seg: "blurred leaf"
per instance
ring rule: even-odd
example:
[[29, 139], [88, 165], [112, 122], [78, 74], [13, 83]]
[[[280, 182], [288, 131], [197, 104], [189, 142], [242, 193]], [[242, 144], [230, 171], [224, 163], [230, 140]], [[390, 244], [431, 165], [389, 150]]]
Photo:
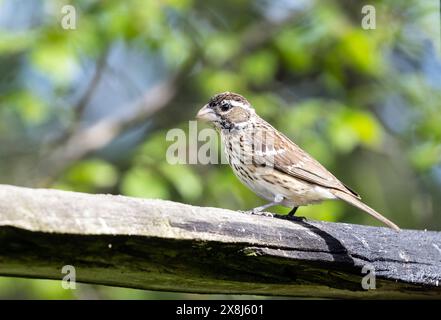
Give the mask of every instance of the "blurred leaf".
[[208, 71], [201, 72], [199, 76], [199, 82], [202, 90], [205, 96], [211, 96], [217, 93], [228, 91], [231, 91], [241, 93], [245, 92], [245, 82], [239, 74], [227, 71]]
[[331, 165], [334, 157], [331, 147], [323, 136], [326, 127], [332, 113], [340, 107], [340, 105], [332, 101], [316, 99], [308, 99], [298, 103], [282, 114], [279, 121], [281, 130], [293, 141], [324, 165]]
[[122, 194], [129, 196], [146, 198], [159, 199], [168, 199], [170, 196], [168, 188], [166, 183], [163, 178], [154, 173], [151, 169], [140, 167], [134, 167], [127, 172], [124, 176], [121, 183], [121, 190]]
[[417, 128], [417, 130], [420, 135], [428, 140], [433, 141], [431, 140], [437, 141], [441, 144], [441, 112], [438, 110], [434, 112], [430, 111], [424, 114], [422, 119]]
[[78, 70], [77, 59], [74, 53], [75, 52], [74, 48], [70, 47], [67, 42], [61, 39], [53, 38], [39, 44], [31, 53], [31, 60], [33, 64], [45, 74], [49, 75], [51, 79], [61, 84], [68, 83], [72, 80], [75, 74]]
[[437, 143], [429, 142], [425, 142], [427, 143], [422, 144], [411, 149], [409, 154], [411, 162], [417, 169], [422, 171], [430, 169], [433, 166], [441, 163], [441, 144]]
[[201, 196], [202, 192], [202, 182], [199, 177], [189, 167], [185, 165], [172, 165], [163, 163], [160, 167], [161, 173], [169, 179], [169, 180], [185, 200], [190, 201], [194, 200]]
[[164, 4], [165, 3], [169, 6], [174, 8], [175, 9], [180, 10], [189, 9], [193, 3], [193, 0], [164, 0]]
[[0, 30], [0, 55], [9, 54], [20, 52], [25, 50], [29, 47], [35, 44], [35, 41], [37, 33], [33, 30], [29, 30], [25, 32], [17, 33], [11, 33]]
[[142, 37], [149, 38], [157, 41], [162, 38], [167, 27], [164, 23], [164, 15], [162, 10], [160, 1], [144, 1], [134, 0], [129, 2], [111, 1], [101, 3], [103, 7], [100, 13], [100, 29], [107, 34], [108, 38], [113, 39], [125, 39], [130, 40], [136, 37]]
[[206, 184], [210, 196], [208, 202], [202, 203], [211, 206], [217, 206], [229, 209], [237, 209], [248, 210], [247, 206], [253, 207], [259, 199], [256, 195], [241, 183], [233, 173], [230, 167], [226, 165], [219, 165], [216, 169], [211, 171]]
[[164, 131], [159, 131], [150, 136], [149, 139], [140, 146], [137, 151], [134, 158], [134, 163], [138, 165], [138, 164], [147, 165], [152, 165], [156, 164], [159, 160], [164, 162], [167, 149], [173, 142], [168, 142], [165, 140], [166, 134]]
[[283, 30], [276, 38], [275, 41], [276, 46], [280, 52], [281, 56], [287, 67], [294, 71], [301, 72], [305, 72], [311, 68], [313, 64], [313, 58], [311, 54], [302, 44], [299, 40], [301, 36], [297, 30], [293, 29]]
[[300, 207], [297, 214], [300, 216], [304, 216], [311, 219], [335, 222], [340, 221], [344, 214], [344, 204], [340, 202], [329, 200], [331, 201], [325, 201], [319, 205]]
[[362, 30], [358, 30], [354, 29], [342, 36], [341, 43], [337, 49], [339, 58], [341, 60], [345, 63], [355, 68], [359, 71], [375, 75], [380, 73], [381, 63], [381, 56], [377, 55], [379, 51], [376, 47], [372, 37], [369, 36], [369, 33]]
[[92, 159], [90, 160], [85, 160], [75, 165], [67, 171], [61, 182], [60, 188], [63, 187], [69, 186], [77, 191], [90, 191], [99, 188], [110, 188], [116, 184], [118, 177], [118, 171], [109, 163], [99, 159]]
[[258, 114], [263, 118], [267, 120], [276, 116], [284, 113], [285, 110], [283, 108], [284, 102], [277, 95], [270, 93], [262, 93], [260, 94], [253, 94], [247, 95], [247, 98], [253, 106]]
[[333, 165], [336, 159], [336, 155], [334, 150], [327, 140], [322, 137], [318, 132], [314, 131], [308, 131], [301, 137], [304, 137], [300, 140], [296, 139], [295, 140], [300, 147], [306, 151], [313, 157], [319, 161], [322, 164], [330, 168], [331, 165]]
[[332, 142], [337, 148], [344, 152], [350, 152], [355, 147], [360, 144], [370, 147], [378, 147], [382, 140], [382, 134], [381, 127], [372, 115], [367, 112], [344, 109], [339, 112], [334, 113], [329, 124], [329, 134]]
[[191, 45], [187, 38], [181, 33], [171, 35], [165, 39], [164, 38], [164, 43], [162, 48], [162, 52], [165, 60], [167, 64], [173, 69], [178, 68], [181, 64], [185, 62], [189, 55], [191, 51]]
[[[0, 277], [0, 298], [9, 298], [14, 297], [17, 299], [39, 299], [43, 300], [66, 299], [75, 299], [75, 290], [67, 290], [62, 288], [61, 281], [57, 280], [26, 279], [20, 278], [6, 278]], [[61, 276], [61, 269], [60, 274]]]
[[337, 2], [326, 1], [328, 2], [319, 2], [313, 13], [313, 30], [320, 30], [320, 37], [315, 39], [320, 41], [332, 37], [334, 38], [352, 27], [345, 12], [339, 8], [340, 4]]
[[47, 106], [45, 102], [39, 97], [31, 91], [18, 91], [8, 96], [7, 100], [11, 107], [18, 112], [21, 118], [26, 122], [30, 124], [39, 124], [46, 120], [49, 115]]
[[249, 82], [257, 85], [261, 85], [272, 81], [276, 71], [277, 65], [277, 60], [270, 50], [265, 50], [257, 53], [246, 58], [244, 62], [241, 66], [242, 73], [247, 77]]
[[305, 99], [286, 110], [280, 119], [281, 126], [285, 128], [293, 135], [298, 137], [305, 133], [305, 130], [309, 130], [314, 128], [318, 122], [322, 120], [327, 113], [328, 110], [332, 109], [331, 103], [318, 100], [319, 99]]
[[223, 63], [233, 56], [237, 52], [240, 47], [239, 39], [236, 35], [232, 34], [223, 34], [215, 34], [210, 36], [207, 40], [205, 47], [206, 54], [207, 58], [215, 64], [219, 65]]

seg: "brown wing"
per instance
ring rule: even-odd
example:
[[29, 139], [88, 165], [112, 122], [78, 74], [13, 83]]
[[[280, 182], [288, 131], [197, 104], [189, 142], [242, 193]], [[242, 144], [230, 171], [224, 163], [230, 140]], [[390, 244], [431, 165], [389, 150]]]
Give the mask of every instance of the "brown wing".
[[299, 147], [288, 138], [270, 125], [262, 120], [264, 122], [255, 128], [254, 139], [256, 146], [261, 146], [262, 152], [255, 152], [256, 160], [262, 163], [271, 163], [275, 169], [286, 174], [311, 183], [325, 187], [342, 191], [360, 199], [360, 196], [341, 182], [316, 160], [306, 152]]

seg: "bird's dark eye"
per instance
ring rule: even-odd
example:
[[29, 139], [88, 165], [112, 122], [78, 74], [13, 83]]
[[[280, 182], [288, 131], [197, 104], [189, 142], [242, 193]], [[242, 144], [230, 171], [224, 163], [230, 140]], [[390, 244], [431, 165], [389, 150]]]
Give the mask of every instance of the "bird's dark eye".
[[229, 104], [228, 103], [221, 105], [220, 108], [221, 111], [224, 112], [228, 111], [232, 106]]

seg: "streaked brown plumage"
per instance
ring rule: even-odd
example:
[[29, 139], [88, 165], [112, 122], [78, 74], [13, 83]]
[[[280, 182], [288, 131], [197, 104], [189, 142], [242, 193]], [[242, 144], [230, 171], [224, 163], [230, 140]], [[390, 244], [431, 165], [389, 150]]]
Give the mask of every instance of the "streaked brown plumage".
[[366, 212], [395, 230], [399, 230], [398, 226], [362, 202], [360, 196], [341, 182], [316, 160], [264, 120], [257, 115], [252, 107], [245, 98], [235, 93], [225, 92], [214, 96], [198, 113], [197, 118], [213, 123], [220, 132], [228, 160], [235, 174], [240, 180], [257, 194], [271, 202], [263, 206], [253, 209], [254, 214], [267, 208], [278, 204], [294, 208], [292, 214], [300, 206], [316, 203], [329, 199], [341, 199]]

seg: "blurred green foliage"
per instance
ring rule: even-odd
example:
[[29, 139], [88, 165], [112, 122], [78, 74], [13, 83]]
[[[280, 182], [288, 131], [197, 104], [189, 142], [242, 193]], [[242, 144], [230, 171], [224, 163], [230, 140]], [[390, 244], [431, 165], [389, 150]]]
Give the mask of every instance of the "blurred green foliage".
[[[362, 1], [268, 1], [197, 1], [187, 0], [71, 1], [77, 12], [76, 30], [66, 30], [61, 27], [61, 8], [67, 1], [50, 0], [37, 2], [5, 0], [0, 2], [0, 183], [38, 186], [45, 176], [53, 174], [51, 187], [82, 192], [123, 194], [129, 196], [168, 199], [192, 204], [238, 209], [252, 208], [265, 202], [239, 183], [227, 165], [171, 165], [166, 162], [166, 151], [172, 142], [164, 138], [170, 128], [181, 128], [188, 133], [188, 122], [211, 95], [223, 91], [235, 91], [246, 96], [262, 116], [314, 156], [346, 183], [358, 191], [368, 203], [404, 228], [441, 229], [441, 106], [441, 68], [438, 26], [438, 2], [409, 0], [371, 1], [377, 10], [377, 30], [364, 30], [360, 26]], [[38, 164], [45, 163], [53, 147], [64, 143], [71, 130], [82, 130], [107, 117], [118, 117], [132, 110], [128, 107], [150, 88], [178, 72], [189, 60], [195, 63], [175, 87], [176, 93], [172, 101], [107, 145], [66, 164], [61, 173], [41, 172]], [[0, 279], [0, 297], [55, 298], [103, 297], [110, 298], [155, 298], [156, 293], [84, 285], [75, 293], [61, 289], [58, 282], [9, 279]], [[308, 218], [371, 224], [378, 223], [357, 210], [337, 202], [328, 202], [300, 209], [299, 214]], [[82, 109], [78, 105], [90, 87], [96, 72], [100, 72], [99, 82]], [[103, 56], [106, 62], [102, 71], [97, 67]], [[287, 212], [288, 208], [274, 208], [276, 212]]]

